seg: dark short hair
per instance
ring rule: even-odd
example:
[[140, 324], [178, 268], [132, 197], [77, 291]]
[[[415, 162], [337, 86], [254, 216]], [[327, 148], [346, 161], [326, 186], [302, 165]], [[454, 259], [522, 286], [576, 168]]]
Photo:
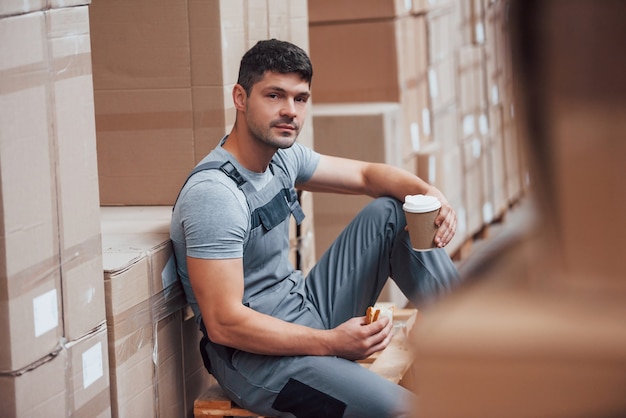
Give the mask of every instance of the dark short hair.
[[241, 85], [249, 96], [254, 84], [261, 80], [267, 71], [284, 74], [291, 73], [297, 73], [304, 81], [308, 82], [310, 87], [313, 73], [311, 62], [306, 52], [299, 47], [289, 42], [274, 39], [258, 41], [252, 48], [245, 53], [241, 60], [238, 79], [237, 83]]

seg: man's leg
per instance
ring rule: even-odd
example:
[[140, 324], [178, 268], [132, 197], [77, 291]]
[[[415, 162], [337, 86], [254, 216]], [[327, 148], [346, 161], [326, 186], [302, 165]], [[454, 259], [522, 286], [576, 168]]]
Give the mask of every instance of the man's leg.
[[[238, 382], [235, 387], [224, 386], [226, 390], [233, 389], [237, 394], [237, 403], [249, 410], [266, 415], [305, 418], [331, 418], [348, 417], [363, 418], [410, 417], [410, 411], [416, 406], [416, 398], [410, 391], [379, 376], [358, 363], [336, 357], [306, 356], [283, 357], [263, 356], [239, 352], [234, 358], [233, 363], [235, 370], [229, 370], [230, 375], [237, 374], [236, 379], [230, 379], [229, 383], [234, 381]], [[259, 367], [249, 367], [255, 363]]]
[[334, 327], [352, 317], [364, 315], [367, 307], [376, 301], [388, 277], [392, 277], [409, 300], [418, 307], [448, 292], [459, 280], [458, 272], [444, 249], [434, 249], [430, 251], [419, 252], [412, 249], [407, 231], [405, 229], [406, 222], [401, 202], [391, 198], [380, 198], [367, 205], [344, 230], [322, 256], [305, 281], [309, 300], [315, 305], [329, 328]]

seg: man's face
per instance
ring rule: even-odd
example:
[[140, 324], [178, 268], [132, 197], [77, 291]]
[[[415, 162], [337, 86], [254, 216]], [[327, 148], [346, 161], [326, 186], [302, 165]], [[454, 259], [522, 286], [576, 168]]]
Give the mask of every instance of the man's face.
[[266, 72], [262, 80], [254, 84], [246, 103], [246, 122], [252, 135], [260, 141], [275, 148], [288, 148], [293, 145], [302, 127], [307, 111], [310, 94], [309, 84], [296, 73], [283, 74], [271, 72]]

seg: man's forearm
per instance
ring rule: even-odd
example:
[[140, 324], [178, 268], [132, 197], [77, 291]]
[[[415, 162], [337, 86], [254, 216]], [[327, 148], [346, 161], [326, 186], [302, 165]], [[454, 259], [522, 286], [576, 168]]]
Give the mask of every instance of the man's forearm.
[[405, 196], [411, 194], [427, 194], [430, 188], [429, 184], [417, 176], [403, 169], [394, 166], [383, 164], [369, 164], [364, 171], [365, 183], [368, 188], [368, 194], [373, 197], [391, 196], [401, 201], [404, 201]]
[[215, 343], [254, 353], [268, 355], [329, 355], [333, 352], [331, 331], [316, 329], [283, 321], [277, 318], [257, 312], [242, 305], [228, 315], [217, 315], [207, 320], [203, 318], [210, 339]]

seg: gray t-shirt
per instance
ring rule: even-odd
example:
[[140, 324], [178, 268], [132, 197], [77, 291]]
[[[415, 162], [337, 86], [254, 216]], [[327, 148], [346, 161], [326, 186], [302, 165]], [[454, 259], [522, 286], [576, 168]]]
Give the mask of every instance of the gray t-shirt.
[[[199, 314], [195, 298], [192, 291], [187, 271], [186, 256], [207, 259], [243, 258], [243, 248], [250, 226], [250, 213], [244, 193], [238, 188], [234, 181], [219, 170], [212, 169], [199, 172], [189, 179], [181, 191], [173, 211], [170, 234], [177, 263], [177, 271], [186, 293], [187, 299], [197, 316]], [[297, 143], [290, 148], [278, 150], [274, 159], [275, 163], [283, 167], [294, 185], [307, 181], [313, 174], [319, 161], [320, 155], [311, 149]], [[231, 160], [239, 172], [258, 190], [268, 183], [274, 174], [269, 169], [262, 173], [253, 172], [244, 168], [221, 146], [224, 140], [199, 163]]]

